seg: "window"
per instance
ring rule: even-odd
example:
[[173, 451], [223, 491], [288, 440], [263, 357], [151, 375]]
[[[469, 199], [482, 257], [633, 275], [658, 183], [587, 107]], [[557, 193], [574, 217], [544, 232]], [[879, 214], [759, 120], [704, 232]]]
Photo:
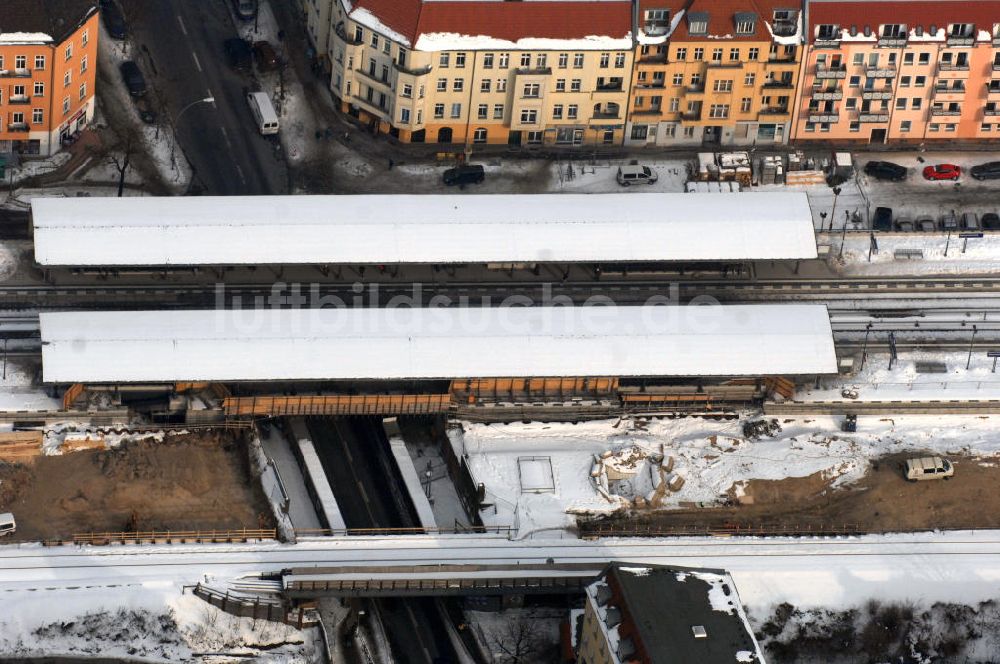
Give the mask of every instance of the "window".
[[527, 144], [538, 144], [542, 143], [543, 132], [539, 131], [528, 131], [527, 134]]
[[668, 30], [670, 21], [670, 14], [669, 9], [658, 8], [660, 9], [649, 9], [645, 11], [643, 31], [648, 35], [656, 35], [663, 34]]
[[496, 92], [501, 93], [506, 92], [507, 88], [507, 81], [506, 77], [501, 79], [497, 79]]
[[522, 109], [520, 119], [521, 124], [537, 124], [537, 110], [531, 109]]
[[704, 48], [696, 47], [693, 51], [693, 59], [696, 61], [700, 61], [704, 59]]
[[458, 102], [452, 103], [451, 107], [451, 111], [450, 115], [452, 119], [460, 118], [462, 114], [462, 104]]
[[684, 138], [694, 138], [694, 127], [690, 126], [685, 126], [683, 129], [683, 134]]
[[447, 78], [438, 78], [436, 84], [436, 90], [439, 92], [443, 92], [447, 91]]
[[752, 104], [752, 99], [748, 97], [743, 97], [741, 101], [740, 109], [742, 113], [750, 112]]
[[529, 68], [531, 64], [531, 53], [522, 53], [520, 56], [520, 66], [523, 68]]
[[412, 98], [413, 89], [411, 84], [404, 84], [402, 87], [401, 96], [405, 98]]
[[543, 53], [536, 55], [536, 69], [545, 69], [547, 66], [547, 54]]
[[708, 24], [707, 20], [699, 18], [698, 19], [690, 18], [689, 14], [689, 32], [692, 34], [697, 34], [701, 35], [707, 33], [707, 28]]
[[571, 92], [580, 92], [582, 88], [582, 79], [571, 79]]
[[851, 121], [849, 125], [849, 131], [852, 132], [859, 132], [860, 130], [860, 122], [858, 121]]
[[418, 99], [423, 99], [425, 96], [425, 87], [422, 83], [418, 88]]
[[499, 56], [499, 68], [504, 69], [509, 68], [509, 53], [501, 53]]
[[87, 95], [87, 89], [86, 82], [82, 82], [79, 87], [79, 100], [84, 100]]
[[683, 73], [674, 73], [672, 80], [673, 85], [678, 86], [683, 85]]
[[445, 108], [443, 103], [438, 103], [434, 105], [434, 118], [440, 119], [444, 117], [444, 108]]
[[676, 124], [665, 124], [664, 127], [664, 136], [670, 138], [674, 138], [676, 131]]
[[464, 90], [464, 79], [457, 78], [453, 80], [453, 84], [452, 88], [454, 92], [460, 92]]
[[37, 70], [44, 70], [46, 65], [46, 59], [44, 55], [36, 55], [34, 58], [34, 68]]
[[646, 140], [648, 133], [648, 125], [634, 125], [631, 130], [630, 135], [630, 140]]
[[[12, 124], [20, 125], [24, 125], [24, 114], [21, 112], [16, 112], [11, 114], [11, 120]], [[67, 97], [66, 101], [67, 107], [63, 113], [68, 112], [68, 104], [69, 100]]]
[[389, 55], [391, 52], [391, 43], [387, 38], [383, 43], [383, 47], [382, 49], [384, 54]]
[[910, 132], [911, 128], [911, 120], [903, 120], [900, 125], [900, 131], [905, 133], [906, 132]]
[[32, 110], [32, 124], [43, 124], [43, 109], [38, 108]]
[[729, 61], [738, 61], [740, 57], [740, 48], [731, 48], [729, 54]]
[[26, 64], [27, 60], [26, 56], [22, 55], [16, 55], [15, 58], [15, 70], [25, 70], [27, 66]]
[[755, 73], [751, 72], [745, 74], [744, 79], [744, 86], [753, 86], [755, 83]]
[[494, 55], [491, 53], [487, 53], [483, 55], [483, 68], [488, 69], [492, 69], [494, 65]]
[[488, 104], [479, 104], [477, 108], [477, 119], [488, 119], [488, 111], [489, 109]]
[[702, 75], [699, 71], [691, 75], [690, 79], [690, 83], [691, 87], [698, 88], [701, 86], [702, 79]]
[[851, 76], [849, 79], [849, 86], [853, 88], [860, 87], [860, 76]]
[[88, 55], [83, 55], [81, 59], [81, 64], [80, 68], [81, 74], [85, 73], [88, 68]]
[[363, 28], [359, 26], [355, 26], [354, 41], [359, 42], [363, 42], [364, 35]]
[[40, 97], [44, 96], [44, 82], [39, 81], [35, 81], [33, 88], [33, 93], [35, 97]]
[[904, 76], [900, 77], [900, 87], [910, 87], [911, 83], [911, 79], [912, 80], [910, 76]]
[[554, 120], [558, 120], [563, 118], [563, 112], [564, 108], [562, 104], [557, 104], [553, 106], [552, 116]]
[[400, 124], [409, 124], [411, 115], [410, 109], [406, 108], [400, 108]]
[[808, 132], [814, 132], [815, 130], [815, 124], [811, 122], [807, 122], [805, 125], [805, 131]]
[[379, 38], [377, 34], [373, 33], [372, 33], [371, 37], [370, 42], [371, 47], [377, 49], [379, 45]]
[[384, 82], [388, 82], [389, 74], [389, 69], [388, 65], [383, 64], [381, 67], [381, 80]]
[[903, 64], [908, 65], [912, 65], [914, 62], [914, 53], [908, 52], [904, 54]]
[[70, 85], [72, 77], [72, 72], [71, 70], [67, 70], [64, 75], [64, 87], [66, 87]]
[[448, 68], [450, 65], [450, 53], [441, 53], [439, 57], [439, 68]]
[[455, 58], [455, 68], [464, 68], [466, 63], [466, 53], [462, 52], [460, 53], [456, 53]]
[[610, 53], [601, 53], [599, 63], [600, 68], [608, 68], [610, 61]]
[[578, 116], [578, 106], [575, 104], [570, 104], [567, 109], [567, 119], [576, 119]]
[[930, 52], [923, 52], [918, 55], [918, 63], [921, 65], [926, 65], [930, 63]]
[[945, 127], [945, 131], [950, 132], [954, 132], [956, 129], [956, 124], [946, 124]]
[[922, 107], [922, 98], [916, 97], [911, 99], [911, 110], [920, 110]]
[[584, 64], [584, 53], [575, 53], [574, 55], [573, 68], [583, 68]]
[[527, 83], [523, 85], [522, 96], [526, 98], [538, 98], [540, 95], [540, 83]]
[[71, 106], [71, 102], [69, 97], [65, 97], [62, 104], [63, 114], [69, 113]]
[[907, 98], [903, 97], [896, 99], [895, 110], [906, 110], [907, 102]]
[[568, 64], [568, 53], [560, 53], [558, 57], [558, 68], [563, 69], [567, 68]]
[[760, 49], [756, 47], [748, 48], [748, 61], [756, 61], [759, 59], [759, 55]]
[[853, 57], [853, 64], [857, 66], [863, 65], [865, 61], [865, 53], [855, 53]]
[[626, 53], [617, 53], [615, 57], [615, 68], [624, 68], [626, 60]]
[[854, 110], [857, 106], [857, 98], [847, 98], [845, 101], [845, 108], [848, 110]]
[[729, 104], [711, 104], [709, 116], [711, 118], [721, 119], [728, 118], [729, 114]]
[[89, 30], [85, 30], [82, 34], [81, 41], [82, 46], [85, 47], [88, 45], [89, 41]]
[[915, 76], [914, 83], [915, 87], [924, 87], [926, 84], [926, 76]]
[[493, 118], [502, 120], [504, 116], [504, 104], [494, 104], [493, 109]]
[[713, 90], [716, 92], [731, 92], [733, 85], [733, 80], [714, 80]]
[[483, 93], [487, 93], [491, 92], [491, 83], [492, 83], [491, 79], [481, 79], [480, 92]]
[[752, 34], [754, 31], [754, 21], [750, 20], [739, 20], [736, 25], [736, 32], [743, 35]]
[[936, 123], [932, 123], [928, 125], [928, 128], [929, 132], [938, 132], [940, 129], [940, 125]]
[[687, 47], [676, 48], [675, 59], [678, 61], [685, 61], [687, 57]]
[[566, 80], [561, 78], [556, 80], [555, 85], [555, 92], [565, 92], [566, 88]]
[[66, 46], [65, 51], [65, 60], [68, 61], [72, 58], [72, 45], [71, 43]]
[[721, 62], [723, 58], [723, 48], [714, 48], [712, 52], [712, 62]]
[[476, 128], [474, 132], [473, 138], [473, 142], [482, 144], [487, 142], [487, 130], [484, 128]]
[[675, 113], [679, 111], [679, 98], [671, 98], [669, 104], [669, 108], [670, 112], [675, 112]]

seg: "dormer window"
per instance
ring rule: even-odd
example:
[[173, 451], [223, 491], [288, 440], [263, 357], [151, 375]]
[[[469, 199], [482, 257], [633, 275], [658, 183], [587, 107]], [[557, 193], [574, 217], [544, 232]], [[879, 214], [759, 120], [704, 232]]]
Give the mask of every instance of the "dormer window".
[[749, 35], [755, 33], [756, 15], [752, 13], [741, 12], [735, 15], [735, 22], [736, 34], [743, 35]]
[[816, 39], [825, 41], [838, 40], [840, 37], [840, 29], [838, 25], [832, 24], [822, 24], [817, 27]]
[[688, 30], [690, 34], [697, 35], [705, 35], [708, 31], [709, 14], [706, 12], [691, 12], [687, 14], [688, 22]]
[[973, 24], [957, 23], [948, 25], [948, 36], [954, 38], [966, 38], [973, 37], [975, 33], [975, 27]]
[[660, 35], [664, 34], [668, 31], [670, 23], [670, 10], [665, 9], [650, 9], [645, 11], [643, 32], [648, 35]]
[[885, 24], [880, 27], [880, 36], [883, 38], [888, 38], [892, 39], [905, 37], [907, 33], [907, 26], [903, 24]]
[[772, 30], [776, 36], [792, 36], [796, 34], [798, 30], [798, 11], [791, 9], [780, 9], [774, 11], [772, 16], [773, 20]]

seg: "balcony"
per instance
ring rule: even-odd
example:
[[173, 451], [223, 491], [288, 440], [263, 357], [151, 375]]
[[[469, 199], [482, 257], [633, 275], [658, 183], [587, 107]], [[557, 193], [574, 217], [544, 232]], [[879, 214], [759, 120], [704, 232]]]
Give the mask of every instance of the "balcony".
[[844, 93], [840, 90], [835, 90], [833, 91], [815, 91], [811, 94], [811, 98], [820, 101], [835, 101], [843, 99]]
[[835, 67], [829, 67], [816, 65], [815, 76], [818, 79], [842, 79], [846, 78], [846, 68], [843, 64]]
[[30, 78], [32, 74], [31, 70], [22, 68], [17, 68], [12, 70], [8, 69], [0, 69], [0, 77], [29, 78]]
[[858, 121], [861, 123], [887, 123], [890, 117], [888, 113], [879, 113], [861, 112], [858, 116]]
[[30, 98], [26, 95], [21, 94], [19, 95], [11, 95], [8, 99], [9, 104], [21, 105], [26, 105], [30, 103]]
[[962, 113], [961, 109], [937, 109], [931, 108], [931, 116], [960, 116]]
[[517, 76], [546, 76], [551, 75], [552, 71], [551, 67], [534, 67], [536, 68], [528, 67], [514, 69]]
[[594, 112], [591, 117], [592, 120], [614, 120], [620, 118], [620, 112], [611, 112], [604, 111], [600, 112]]
[[643, 81], [637, 82], [635, 87], [641, 89], [661, 89], [665, 88], [665, 80], [658, 80], [654, 79], [653, 81]]
[[1000, 116], [1000, 107], [990, 108], [988, 107], [984, 109], [984, 116], [992, 116], [990, 117]]
[[29, 127], [28, 123], [24, 122], [13, 122], [8, 124], [7, 131], [13, 133], [25, 133], [29, 131]]
[[893, 95], [892, 91], [886, 91], [864, 90], [861, 95], [863, 100], [887, 100], [892, 99]]
[[995, 60], [992, 64], [992, 71], [1000, 71], [1000, 62], [996, 61]]
[[975, 36], [947, 36], [946, 43], [948, 47], [972, 47], [975, 43]]
[[776, 80], [769, 80], [764, 83], [762, 87], [768, 89], [793, 89], [794, 85], [792, 81]]
[[888, 79], [895, 78], [897, 74], [897, 71], [895, 67], [867, 67], [865, 73], [868, 78], [881, 78]]
[[775, 36], [784, 37], [790, 37], [796, 35], [797, 31], [798, 31], [797, 20], [779, 19], [772, 24], [771, 28]]
[[840, 121], [840, 117], [839, 114], [808, 114], [808, 123], [819, 124], [836, 123]]
[[651, 53], [646, 55], [640, 55], [638, 62], [640, 65], [651, 64], [667, 64], [667, 53]]
[[907, 44], [907, 38], [905, 35], [901, 36], [883, 36], [878, 38], [877, 46], [881, 48], [904, 48]]
[[418, 68], [411, 68], [404, 65], [400, 65], [397, 61], [393, 60], [393, 68], [400, 73], [415, 76], [422, 76], [431, 72], [432, 66], [428, 65]]
[[[615, 84], [596, 85], [594, 92], [597, 93], [621, 93], [624, 89], [622, 81]], [[663, 87], [662, 85], [659, 87]]]
[[633, 109], [632, 114], [634, 116], [651, 116], [655, 115], [658, 116], [664, 113], [662, 106], [659, 107], [641, 108]]
[[335, 35], [343, 42], [347, 45], [354, 46], [362, 45], [362, 41], [354, 39], [353, 36], [349, 36], [346, 31], [344, 23], [340, 22], [335, 27]]
[[701, 111], [697, 112], [685, 112], [681, 113], [681, 119], [685, 121], [701, 121]]
[[351, 98], [354, 103], [379, 116], [383, 119], [388, 120], [389, 118], [389, 110], [386, 108], [380, 107], [376, 102], [355, 94]]
[[840, 38], [816, 38], [813, 43], [814, 48], [839, 48], [841, 42]]
[[384, 79], [366, 70], [360, 69], [356, 69], [355, 72], [361, 75], [365, 80], [376, 84], [388, 90], [391, 90], [391, 83], [388, 78]]
[[933, 91], [933, 96], [935, 100], [943, 102], [960, 102], [966, 99], [966, 89], [948, 88], [935, 88]]
[[971, 69], [968, 63], [945, 63], [943, 62], [939, 64], [939, 72], [967, 72]]
[[759, 113], [760, 116], [765, 116], [769, 119], [777, 120], [790, 117], [791, 112], [788, 108], [774, 107], [770, 107], [768, 108], [762, 108]]

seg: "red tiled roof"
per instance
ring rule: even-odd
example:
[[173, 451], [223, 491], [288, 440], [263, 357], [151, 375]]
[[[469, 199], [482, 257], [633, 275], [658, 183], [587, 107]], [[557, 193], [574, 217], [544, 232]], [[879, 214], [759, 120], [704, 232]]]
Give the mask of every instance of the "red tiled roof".
[[[743, 41], [768, 41], [772, 38], [764, 21], [771, 22], [775, 9], [790, 9], [802, 11], [798, 0], [693, 0], [688, 7], [685, 17], [681, 20], [673, 34], [671, 39], [694, 41], [702, 40], [717, 41], [721, 38]], [[708, 12], [709, 22], [707, 35], [691, 35], [688, 30], [688, 19], [691, 13]], [[757, 17], [754, 33], [736, 35], [735, 18], [736, 13], [754, 13]]]
[[384, 24], [408, 38], [412, 45], [422, 33], [452, 33], [474, 36], [488, 36], [513, 42], [523, 38], [576, 39], [597, 35], [621, 38], [629, 34], [632, 28], [632, 9], [630, 0], [611, 1], [563, 0], [556, 1], [508, 2], [501, 0], [469, 0], [459, 1], [437, 0], [430, 2], [419, 0], [360, 0], [354, 4], [371, 12]]
[[911, 30], [920, 25], [927, 32], [932, 24], [941, 29], [952, 23], [973, 23], [978, 30], [992, 31], [993, 23], [1000, 23], [1000, 0], [871, 0], [867, 2], [824, 2], [810, 1], [808, 12], [809, 25], [807, 31], [809, 41], [814, 40], [815, 26], [823, 24], [835, 24], [844, 28], [857, 27], [858, 33], [862, 34], [866, 25], [870, 26], [873, 34], [877, 34], [879, 25], [886, 24], [904, 24]]

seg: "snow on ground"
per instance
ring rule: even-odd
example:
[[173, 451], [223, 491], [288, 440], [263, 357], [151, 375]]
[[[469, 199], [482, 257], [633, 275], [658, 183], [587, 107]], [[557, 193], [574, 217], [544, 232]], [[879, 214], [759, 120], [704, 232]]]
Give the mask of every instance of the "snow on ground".
[[101, 587], [99, 591], [81, 587], [7, 591], [0, 605], [0, 656], [141, 657], [161, 661], [193, 661], [199, 658], [194, 653], [228, 653], [249, 658], [256, 662], [308, 663], [317, 661], [319, 646], [313, 632], [300, 631], [280, 623], [230, 616], [183, 590], [179, 582], [130, 583], [125, 579], [120, 583]]
[[620, 186], [617, 181], [617, 171], [619, 166], [626, 164], [633, 160], [602, 160], [591, 162], [582, 159], [568, 162], [556, 162], [551, 165], [552, 177], [550, 181], [552, 190], [557, 192], [578, 193], [620, 193], [632, 191], [639, 193], [655, 192], [659, 193], [674, 192], [683, 192], [694, 162], [686, 159], [641, 158], [636, 160], [642, 165], [652, 167], [658, 174], [658, 181], [651, 185], [637, 185], [627, 188]]
[[39, 388], [33, 385], [34, 372], [14, 361], [4, 362], [0, 360], [0, 407], [0, 411], [35, 411], [58, 410], [62, 407], [61, 400], [52, 398]]
[[97, 427], [85, 423], [68, 421], [53, 424], [45, 427], [42, 448], [45, 455], [61, 455], [66, 451], [62, 449], [63, 443], [102, 442], [105, 449], [110, 449], [128, 442], [161, 442], [168, 436], [188, 435], [188, 430], [154, 430], [138, 432], [126, 432], [123, 428], [111, 427]]
[[470, 521], [461, 502], [440, 449], [436, 444], [417, 444], [407, 439], [407, 449], [413, 461], [414, 466], [421, 480], [422, 487], [431, 505], [436, 524], [442, 529], [449, 530], [453, 528], [458, 529], [469, 526]]
[[[853, 395], [844, 396], [842, 390], [850, 390], [857, 394], [856, 400], [865, 401], [899, 400], [914, 401], [966, 399], [1000, 400], [1000, 373], [992, 373], [993, 361], [982, 351], [973, 352], [969, 370], [965, 368], [970, 355], [964, 352], [939, 352], [911, 351], [899, 353], [899, 359], [889, 370], [889, 356], [887, 351], [869, 352], [863, 368], [853, 375], [821, 378], [818, 390], [812, 384], [801, 386], [794, 398], [801, 401], [836, 401], [855, 400]], [[917, 362], [944, 363], [948, 373], [917, 373]], [[876, 333], [879, 341], [884, 341], [885, 333]]]
[[18, 265], [18, 260], [14, 251], [4, 243], [0, 242], [0, 280], [6, 280], [16, 272]]
[[[823, 473], [837, 487], [863, 478], [872, 460], [888, 454], [911, 450], [931, 450], [952, 455], [1000, 456], [1000, 441], [995, 435], [1000, 416], [952, 416], [945, 420], [932, 416], [858, 417], [858, 433], [846, 435], [839, 432], [841, 418], [822, 416], [787, 421], [773, 438], [749, 440], [742, 435], [743, 420], [713, 421], [694, 418], [643, 421], [634, 419], [608, 420], [579, 423], [477, 424], [466, 422], [448, 432], [456, 453], [466, 455], [475, 482], [486, 484], [487, 502], [495, 506], [480, 513], [486, 525], [516, 525], [519, 538], [547, 529], [570, 529], [577, 514], [608, 514], [631, 505], [626, 495], [604, 494], [590, 475], [597, 454], [635, 447], [649, 454], [661, 453], [674, 459], [673, 473], [685, 480], [680, 490], [665, 495], [661, 504], [667, 508], [720, 501], [750, 479], [773, 480]], [[526, 458], [545, 458], [551, 463], [553, 487], [552, 491], [523, 490], [521, 465]]]
[[465, 619], [472, 628], [474, 636], [494, 662], [517, 662], [521, 664], [546, 664], [558, 660], [558, 651], [560, 636], [560, 624], [567, 619], [568, 612], [560, 609], [544, 607], [506, 609], [502, 611], [465, 611]]
[[23, 158], [19, 166], [11, 168], [8, 164], [6, 181], [7, 179], [7, 184], [16, 184], [26, 179], [51, 172], [55, 170], [70, 160], [73, 156], [68, 152], [64, 151], [60, 151], [48, 157], [42, 158]]
[[[950, 234], [944, 232], [926, 233], [917, 232], [905, 233], [881, 234], [877, 237], [878, 253], [872, 252], [869, 260], [870, 240], [869, 233], [850, 233], [845, 236], [834, 234], [826, 236], [825, 242], [831, 246], [831, 264], [835, 270], [843, 274], [869, 276], [882, 275], [963, 274], [986, 274], [1000, 271], [1000, 235], [988, 234], [981, 238], [961, 239], [958, 232]], [[914, 252], [920, 252], [918, 257], [910, 257]]]
[[110, 86], [109, 98], [122, 108], [128, 109], [125, 114], [133, 130], [138, 132], [143, 138], [147, 154], [165, 184], [178, 193], [185, 191], [192, 177], [191, 169], [181, 149], [177, 144], [170, 125], [164, 125], [166, 118], [160, 117], [160, 127], [143, 123], [134, 107], [134, 103], [120, 79], [118, 72], [119, 65], [134, 56], [135, 47], [125, 42], [118, 42], [107, 37], [102, 24], [101, 28], [102, 46], [99, 50], [100, 63], [114, 84]]

